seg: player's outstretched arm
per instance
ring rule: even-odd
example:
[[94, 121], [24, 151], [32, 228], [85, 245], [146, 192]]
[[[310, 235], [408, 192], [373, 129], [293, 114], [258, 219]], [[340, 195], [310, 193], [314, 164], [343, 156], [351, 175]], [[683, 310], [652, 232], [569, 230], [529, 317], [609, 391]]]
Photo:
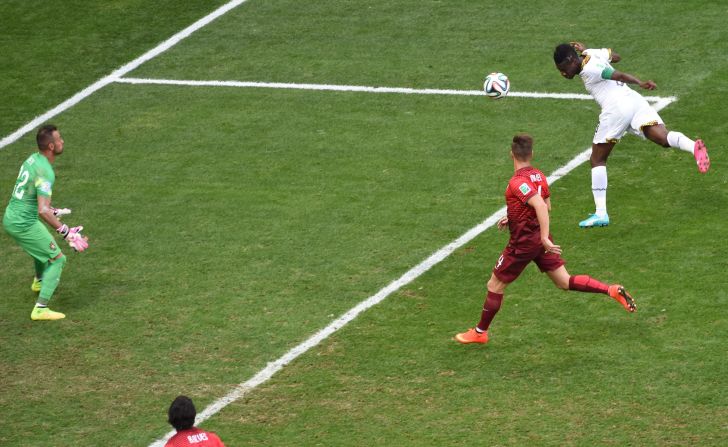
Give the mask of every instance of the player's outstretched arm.
[[88, 248], [88, 238], [80, 234], [84, 227], [80, 226], [71, 228], [67, 225], [62, 223], [56, 215], [48, 197], [39, 195], [38, 198], [38, 211], [39, 217], [45, 221], [50, 226], [56, 230], [68, 243], [75, 251], [82, 252]]
[[642, 89], [652, 90], [656, 89], [656, 85], [653, 80], [643, 81], [635, 76], [628, 73], [622, 72], [615, 70], [612, 74], [610, 78], [612, 80], [624, 82], [626, 83], [639, 85]]

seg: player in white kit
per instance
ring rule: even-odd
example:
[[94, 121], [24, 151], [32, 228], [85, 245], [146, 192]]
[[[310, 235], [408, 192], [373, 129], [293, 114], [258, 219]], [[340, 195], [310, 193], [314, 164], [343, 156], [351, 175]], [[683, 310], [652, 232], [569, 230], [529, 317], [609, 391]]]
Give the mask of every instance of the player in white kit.
[[643, 81], [633, 75], [615, 70], [610, 64], [621, 59], [619, 55], [606, 48], [598, 49], [588, 49], [580, 42], [557, 45], [554, 54], [554, 61], [558, 70], [566, 79], [573, 79], [577, 74], [583, 81], [586, 89], [602, 108], [593, 140], [591, 157], [592, 175], [592, 189], [596, 211], [578, 225], [583, 228], [609, 225], [606, 203], [607, 175], [606, 165], [607, 159], [613, 147], [625, 133], [629, 132], [652, 141], [664, 147], [673, 147], [693, 154], [700, 174], [707, 172], [710, 166], [707, 150], [702, 140], [692, 140], [680, 132], [668, 131], [659, 115], [640, 94], [630, 88], [627, 84], [636, 84], [647, 90], [654, 90], [657, 86], [652, 80]]

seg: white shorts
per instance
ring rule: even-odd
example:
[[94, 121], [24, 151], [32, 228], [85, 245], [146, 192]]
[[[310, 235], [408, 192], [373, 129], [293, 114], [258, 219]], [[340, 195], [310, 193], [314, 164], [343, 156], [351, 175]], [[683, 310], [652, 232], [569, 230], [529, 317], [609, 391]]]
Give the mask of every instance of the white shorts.
[[623, 137], [626, 132], [632, 133], [645, 139], [642, 129], [645, 127], [664, 123], [656, 110], [652, 108], [649, 104], [642, 96], [635, 92], [635, 94], [625, 98], [620, 98], [620, 100], [606, 108], [603, 109], [599, 116], [599, 122], [595, 131], [593, 142], [595, 144], [611, 142], [616, 142]]

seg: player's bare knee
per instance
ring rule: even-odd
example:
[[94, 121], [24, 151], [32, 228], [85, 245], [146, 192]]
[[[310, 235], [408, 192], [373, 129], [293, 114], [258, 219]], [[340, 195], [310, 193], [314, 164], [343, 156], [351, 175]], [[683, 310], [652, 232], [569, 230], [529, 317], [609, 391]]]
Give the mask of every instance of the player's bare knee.
[[593, 167], [604, 166], [607, 164], [608, 154], [596, 153], [592, 153], [592, 154], [590, 158], [591, 166]]
[[487, 287], [488, 291], [495, 293], [503, 293], [505, 289], [507, 284], [500, 280], [496, 277], [493, 275], [489, 280], [487, 284]]
[[668, 132], [664, 125], [654, 125], [643, 128], [643, 133], [647, 139], [663, 147], [668, 148], [670, 147], [667, 137]]
[[663, 147], [667, 148], [671, 147], [670, 146], [667, 140], [666, 135], [665, 136], [661, 135], [652, 135], [648, 137], [649, 140]]
[[569, 290], [569, 276], [564, 277], [560, 275], [558, 275], [552, 272], [549, 272], [549, 276], [553, 283], [556, 287], [562, 290]]

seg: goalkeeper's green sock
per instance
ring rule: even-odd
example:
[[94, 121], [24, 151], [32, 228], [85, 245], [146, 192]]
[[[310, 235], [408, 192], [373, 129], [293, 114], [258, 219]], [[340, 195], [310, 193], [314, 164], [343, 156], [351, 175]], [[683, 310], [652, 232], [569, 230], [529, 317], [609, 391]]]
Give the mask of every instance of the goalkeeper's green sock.
[[47, 305], [53, 294], [60, 280], [61, 274], [67, 258], [62, 254], [61, 256], [49, 262], [44, 271], [42, 276], [43, 278], [42, 285], [38, 299], [36, 304]]

